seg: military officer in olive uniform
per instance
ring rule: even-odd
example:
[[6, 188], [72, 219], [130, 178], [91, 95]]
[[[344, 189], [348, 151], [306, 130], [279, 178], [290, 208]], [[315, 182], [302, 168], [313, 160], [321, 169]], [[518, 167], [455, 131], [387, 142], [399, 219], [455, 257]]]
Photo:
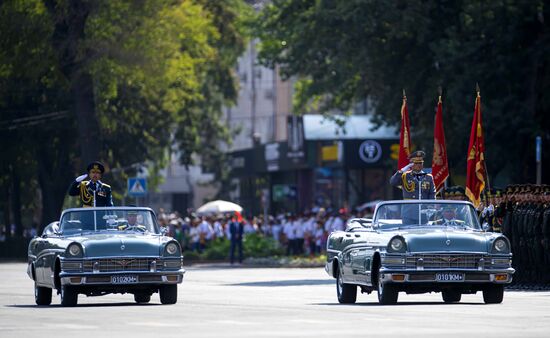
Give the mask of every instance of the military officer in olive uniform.
[[[69, 195], [74, 196], [78, 196], [83, 208], [84, 207], [98, 207], [113, 206], [110, 186], [100, 181], [101, 177], [105, 170], [104, 165], [101, 163], [96, 161], [89, 164], [87, 168], [88, 172], [76, 178], [69, 188]], [[90, 180], [85, 180], [88, 176]]]
[[[423, 171], [423, 166], [425, 154], [423, 151], [416, 151], [410, 154], [409, 159], [411, 163], [397, 171], [390, 179], [390, 185], [397, 187], [401, 187], [403, 195], [403, 199], [408, 200], [416, 200], [435, 199], [435, 187], [432, 175]], [[414, 224], [419, 222], [419, 205], [410, 205], [402, 207], [402, 218], [403, 224]]]

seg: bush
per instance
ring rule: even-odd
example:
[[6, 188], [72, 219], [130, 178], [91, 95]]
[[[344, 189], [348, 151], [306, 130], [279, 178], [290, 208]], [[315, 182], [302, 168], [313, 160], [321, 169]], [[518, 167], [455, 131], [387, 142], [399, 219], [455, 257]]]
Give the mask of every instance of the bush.
[[279, 247], [277, 242], [271, 237], [266, 237], [258, 234], [252, 233], [254, 234], [248, 234], [244, 237], [243, 244], [243, 251], [244, 257], [267, 257], [279, 255], [283, 254], [283, 250]]
[[209, 243], [208, 247], [205, 250], [201, 255], [202, 258], [206, 260], [220, 260], [227, 259], [229, 256], [230, 245], [230, 241], [224, 238], [218, 238], [213, 241]]

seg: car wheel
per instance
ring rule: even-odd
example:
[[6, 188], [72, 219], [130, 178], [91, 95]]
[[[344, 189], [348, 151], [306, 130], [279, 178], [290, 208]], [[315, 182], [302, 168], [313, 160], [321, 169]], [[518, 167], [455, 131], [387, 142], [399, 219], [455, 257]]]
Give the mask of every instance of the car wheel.
[[175, 304], [177, 301], [177, 285], [164, 285], [162, 287], [161, 285], [159, 292], [161, 304]]
[[139, 294], [134, 294], [134, 298], [136, 303], [149, 303], [151, 298], [151, 296], [150, 294], [146, 294], [138, 293]]
[[502, 285], [493, 285], [488, 287], [483, 290], [483, 298], [485, 303], [488, 304], [494, 304], [501, 303], [503, 300], [504, 290], [504, 286]]
[[64, 284], [61, 288], [61, 305], [65, 307], [73, 307], [77, 305], [78, 298], [78, 294], [74, 288], [70, 286]]
[[50, 288], [37, 286], [36, 282], [34, 287], [35, 297], [35, 301], [37, 305], [49, 305], [51, 304], [52, 296], [52, 289]]
[[378, 276], [378, 300], [380, 304], [385, 305], [389, 305], [396, 304], [398, 299], [398, 292], [397, 288], [393, 285], [387, 283], [383, 283], [382, 278], [380, 278], [381, 274], [379, 271]]
[[442, 297], [444, 302], [447, 303], [453, 303], [460, 302], [462, 294], [460, 292], [453, 290], [443, 290], [442, 293]]
[[343, 283], [342, 273], [339, 268], [338, 271], [336, 282], [337, 296], [339, 303], [346, 304], [352, 304], [356, 302], [357, 290], [357, 286], [353, 284], [349, 284]]

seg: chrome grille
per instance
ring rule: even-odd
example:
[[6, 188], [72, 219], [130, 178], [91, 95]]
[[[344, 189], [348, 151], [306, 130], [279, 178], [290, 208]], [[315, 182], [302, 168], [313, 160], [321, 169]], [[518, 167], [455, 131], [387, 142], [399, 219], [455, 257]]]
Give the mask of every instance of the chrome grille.
[[[420, 265], [425, 269], [477, 269], [479, 265], [480, 261], [483, 257], [483, 255], [477, 254], [422, 254], [418, 255], [408, 256], [406, 259], [406, 269], [416, 269], [419, 261]], [[487, 267], [487, 260], [485, 260], [485, 264]]]
[[94, 263], [97, 262], [99, 266], [99, 272], [113, 272], [136, 271], [149, 271], [151, 262], [154, 261], [158, 261], [158, 259], [150, 258], [117, 258], [113, 259], [103, 259], [91, 260], [84, 262], [84, 272], [92, 272]]

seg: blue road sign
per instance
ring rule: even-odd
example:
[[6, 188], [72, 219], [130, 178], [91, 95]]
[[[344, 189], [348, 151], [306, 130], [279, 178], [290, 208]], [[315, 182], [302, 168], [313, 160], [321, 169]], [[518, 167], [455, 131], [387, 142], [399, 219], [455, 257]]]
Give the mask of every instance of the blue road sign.
[[134, 197], [140, 197], [146, 195], [147, 191], [147, 183], [146, 178], [132, 177], [134, 178], [128, 178], [128, 195]]

